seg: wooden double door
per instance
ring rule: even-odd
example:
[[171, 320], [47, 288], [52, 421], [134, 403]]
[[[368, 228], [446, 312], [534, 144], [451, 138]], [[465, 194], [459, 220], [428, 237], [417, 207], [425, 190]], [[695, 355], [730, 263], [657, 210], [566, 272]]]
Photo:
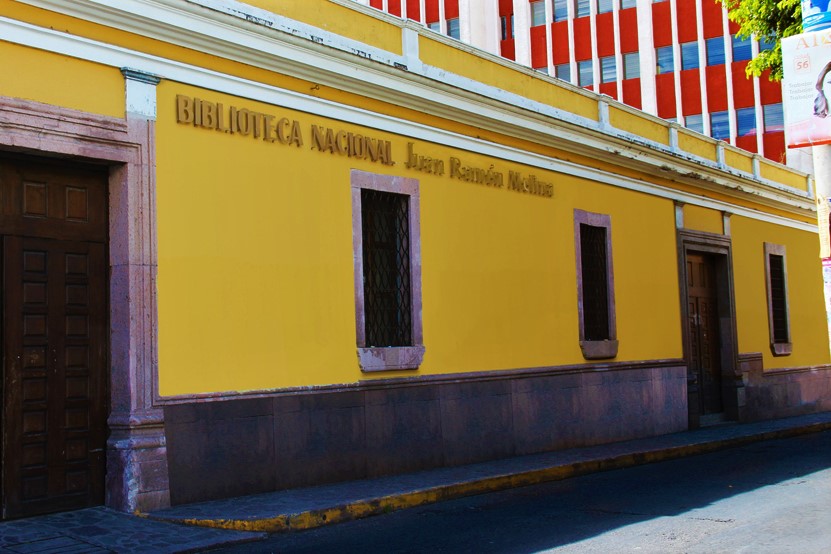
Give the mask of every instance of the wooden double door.
[[3, 519], [74, 509], [103, 503], [108, 385], [108, 307], [107, 174], [105, 169], [22, 158], [0, 157], [0, 234], [2, 238], [2, 426], [0, 486]]

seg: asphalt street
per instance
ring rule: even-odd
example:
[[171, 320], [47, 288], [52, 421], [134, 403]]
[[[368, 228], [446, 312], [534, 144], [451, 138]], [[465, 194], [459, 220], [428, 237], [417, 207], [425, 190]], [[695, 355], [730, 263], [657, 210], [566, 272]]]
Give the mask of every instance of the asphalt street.
[[756, 443], [749, 446], [501, 492], [465, 498], [303, 532], [273, 535], [266, 541], [227, 548], [218, 552], [342, 553], [359, 552], [535, 553], [540, 552], [584, 553], [634, 552], [641, 553], [831, 553], [831, 431], [788, 439]]

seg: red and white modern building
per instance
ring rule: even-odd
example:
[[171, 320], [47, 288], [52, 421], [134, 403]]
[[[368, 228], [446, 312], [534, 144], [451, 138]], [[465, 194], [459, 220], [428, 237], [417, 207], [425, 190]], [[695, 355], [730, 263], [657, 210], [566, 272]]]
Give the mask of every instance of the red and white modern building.
[[[418, 21], [436, 31], [547, 74], [620, 101], [776, 161], [786, 162], [781, 86], [765, 77], [748, 79], [744, 71], [749, 60], [767, 45], [754, 40], [736, 38], [737, 26], [728, 20], [727, 11], [711, 0], [355, 0], [395, 16]], [[810, 156], [797, 160], [799, 152], [788, 152], [788, 164], [803, 169], [810, 169]]]

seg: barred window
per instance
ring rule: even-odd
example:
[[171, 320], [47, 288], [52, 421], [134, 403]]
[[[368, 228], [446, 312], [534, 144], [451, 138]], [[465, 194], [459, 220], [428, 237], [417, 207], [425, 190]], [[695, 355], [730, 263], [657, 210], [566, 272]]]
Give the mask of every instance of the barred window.
[[366, 346], [408, 346], [411, 342], [411, 311], [410, 296], [411, 290], [409, 264], [409, 224], [408, 197], [404, 195], [367, 189], [363, 189], [361, 193], [365, 316]]
[[577, 266], [579, 327], [580, 346], [586, 359], [597, 359], [612, 358], [617, 355], [618, 343], [616, 335], [614, 289], [611, 248], [611, 218], [607, 215], [574, 210], [575, 228], [575, 245]]
[[776, 356], [790, 355], [792, 351], [788, 311], [786, 258], [784, 245], [764, 243], [767, 284], [768, 316], [771, 347], [772, 353]]
[[420, 285], [419, 189], [417, 179], [379, 175], [353, 169], [352, 175], [353, 234], [355, 273], [356, 330], [359, 361], [363, 371], [417, 369], [423, 358]]
[[606, 261], [607, 256], [606, 245], [606, 228], [580, 223], [580, 230], [582, 283], [583, 293], [583, 316], [584, 336], [585, 340], [609, 340], [609, 317], [607, 272]]

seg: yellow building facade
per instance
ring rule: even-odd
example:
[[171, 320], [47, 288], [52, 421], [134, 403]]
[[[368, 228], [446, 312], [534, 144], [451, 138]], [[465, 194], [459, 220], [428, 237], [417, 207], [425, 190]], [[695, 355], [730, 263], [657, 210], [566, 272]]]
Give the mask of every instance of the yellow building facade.
[[129, 511], [669, 433], [725, 420], [749, 421], [831, 408], [831, 378], [813, 188], [808, 176], [471, 48], [424, 28], [343, 0], [293, 2], [214, 0], [130, 0], [120, 1], [4, 0], [0, 2], [0, 70], [7, 76], [0, 88], [0, 186], [4, 216], [4, 518], [103, 503]]

